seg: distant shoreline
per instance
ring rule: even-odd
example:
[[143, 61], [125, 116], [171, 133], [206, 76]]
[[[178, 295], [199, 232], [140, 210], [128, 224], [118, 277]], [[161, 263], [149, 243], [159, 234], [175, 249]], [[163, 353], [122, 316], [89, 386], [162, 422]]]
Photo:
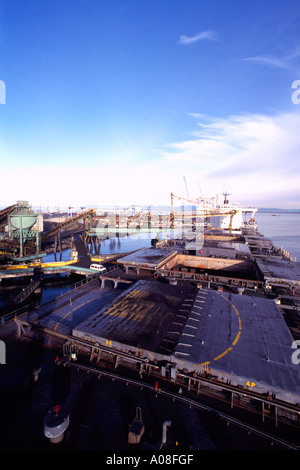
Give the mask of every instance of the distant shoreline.
[[294, 214], [300, 214], [300, 209], [288, 209], [270, 208], [258, 208], [257, 213], [281, 213], [285, 214], [289, 213]]
[[[32, 209], [45, 214], [48, 213], [54, 214], [55, 213], [59, 215], [66, 214], [70, 212], [70, 208], [65, 207], [57, 208], [59, 207], [53, 208], [32, 206]], [[257, 209], [257, 213], [280, 213], [300, 214], [300, 208], [296, 209], [269, 208], [259, 207]], [[158, 210], [166, 211], [170, 211], [170, 206], [164, 205], [160, 205], [146, 206], [142, 205], [138, 206], [144, 211], [149, 210], [160, 211]], [[122, 207], [109, 207], [94, 205], [88, 205], [84, 208], [94, 208], [97, 210], [103, 210], [107, 211], [112, 210], [119, 209]], [[181, 210], [183, 206], [176, 206], [173, 210]], [[0, 210], [5, 209], [6, 205], [0, 205]], [[187, 211], [189, 207], [188, 205], [184, 207]], [[78, 213], [82, 208], [77, 208]], [[76, 208], [71, 208], [75, 211], [76, 211]], [[241, 205], [242, 208], [247, 206]], [[122, 208], [126, 210], [126, 207]], [[255, 207], [255, 205], [252, 206]]]

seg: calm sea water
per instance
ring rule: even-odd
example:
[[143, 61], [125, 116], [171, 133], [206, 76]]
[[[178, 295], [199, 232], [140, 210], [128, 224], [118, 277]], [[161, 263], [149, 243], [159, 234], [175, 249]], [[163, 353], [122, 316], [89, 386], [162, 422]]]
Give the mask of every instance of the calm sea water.
[[[257, 212], [256, 217], [259, 232], [266, 237], [271, 239], [274, 245], [278, 247], [282, 247], [289, 252], [291, 256], [296, 257], [300, 262], [300, 212], [298, 213]], [[151, 238], [156, 238], [158, 234], [154, 232], [152, 233], [138, 233], [127, 238], [121, 238], [117, 239], [105, 240], [102, 242], [100, 254], [108, 254], [118, 252], [126, 252], [145, 247], [151, 247]]]
[[133, 251], [138, 249], [151, 247], [151, 240], [157, 238], [161, 239], [161, 233], [154, 232], [146, 233], [141, 232], [139, 233], [129, 235], [131, 236], [125, 237], [115, 238], [103, 240], [101, 246], [100, 254], [104, 254], [123, 253]]
[[[257, 212], [256, 217], [259, 232], [266, 237], [271, 239], [275, 246], [284, 248], [300, 262], [300, 213], [293, 213]], [[128, 237], [115, 238], [102, 241], [100, 254], [123, 253], [146, 247], [151, 247], [151, 240], [154, 238], [163, 238], [161, 233], [159, 237], [156, 231], [151, 233], [137, 233]], [[67, 290], [69, 286], [59, 283], [59, 285], [49, 286], [43, 289], [42, 302], [43, 303], [61, 294]], [[62, 254], [62, 260], [66, 261], [70, 259], [70, 250], [65, 250]], [[0, 292], [0, 308], [6, 304], [7, 300]], [[54, 254], [50, 254], [45, 256], [45, 261], [54, 261]], [[57, 254], [57, 261], [61, 260]]]
[[300, 213], [283, 213], [269, 212], [265, 213], [261, 212], [257, 212], [256, 217], [259, 232], [266, 237], [271, 239], [274, 245], [278, 247], [282, 247], [288, 251], [290, 255], [296, 257], [298, 262], [300, 259]]

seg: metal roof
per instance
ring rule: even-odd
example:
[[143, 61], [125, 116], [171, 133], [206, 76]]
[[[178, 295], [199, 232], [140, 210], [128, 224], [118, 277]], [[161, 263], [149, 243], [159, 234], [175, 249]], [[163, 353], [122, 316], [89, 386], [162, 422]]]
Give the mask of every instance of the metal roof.
[[125, 264], [141, 266], [150, 267], [154, 269], [160, 266], [160, 264], [164, 262], [169, 258], [176, 254], [177, 250], [165, 248], [161, 249], [155, 248], [144, 248], [121, 258], [116, 261], [121, 264]]
[[[287, 326], [273, 300], [258, 297], [242, 296], [237, 294], [221, 293], [210, 290], [200, 290], [175, 349], [175, 356], [195, 364], [204, 364], [213, 370], [222, 372], [234, 381], [243, 385], [248, 381], [271, 389], [276, 393], [280, 389], [300, 398], [300, 370], [292, 361], [292, 347], [293, 339]], [[196, 324], [195, 317], [199, 320], [195, 329]]]
[[207, 367], [222, 380], [227, 380], [236, 385], [246, 386], [247, 381], [255, 384], [256, 390], [264, 393], [269, 390], [290, 401], [300, 402], [300, 369], [292, 361], [292, 347], [293, 339], [283, 318], [275, 302], [270, 299], [199, 289], [195, 298], [194, 291], [150, 281], [139, 281], [113, 301], [111, 305], [105, 307], [75, 328], [72, 334], [94, 341], [112, 341], [116, 347], [129, 351], [130, 347], [142, 349], [144, 354], [161, 359], [161, 354], [177, 363], [177, 367], [192, 372], [200, 372]]

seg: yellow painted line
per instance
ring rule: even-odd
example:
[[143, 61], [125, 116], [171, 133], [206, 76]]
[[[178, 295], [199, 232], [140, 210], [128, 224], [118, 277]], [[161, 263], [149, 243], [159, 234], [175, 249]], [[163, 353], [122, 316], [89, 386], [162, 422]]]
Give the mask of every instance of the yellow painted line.
[[16, 265], [8, 265], [2, 266], [2, 268], [8, 270], [27, 269], [31, 269], [35, 267], [43, 267], [41, 268], [48, 267], [62, 267], [66, 265], [71, 265], [77, 263], [78, 259], [72, 259], [74, 260], [61, 261], [57, 262], [39, 263], [32, 263]]
[[29, 266], [27, 265], [10, 265], [3, 267], [7, 270], [15, 270], [24, 269], [28, 269]]
[[65, 318], [72, 312], [68, 312], [56, 325], [55, 324], [54, 331], [57, 329], [61, 322], [62, 320], [63, 322], [64, 318]]
[[215, 361], [219, 359], [225, 355], [232, 350], [232, 347], [229, 347], [229, 348], [218, 356], [213, 359], [214, 361], [215, 359]]
[[233, 308], [235, 311], [238, 317], [240, 315], [238, 311], [234, 305], [230, 302], [231, 303]]
[[232, 302], [228, 299], [226, 298], [228, 297], [226, 297], [218, 292], [217, 292], [219, 295], [229, 303], [230, 303]]
[[238, 341], [241, 334], [241, 332], [240, 330], [237, 334], [236, 338], [235, 339], [232, 344], [234, 347]]
[[75, 307], [64, 315], [62, 319], [59, 320], [54, 328], [54, 332], [57, 329], [60, 324], [68, 315], [84, 305], [86, 304], [84, 303], [80, 304], [79, 306]]
[[[242, 324], [240, 315], [237, 309], [233, 303], [223, 295], [221, 294], [220, 294], [222, 298], [223, 298], [229, 302], [234, 310], [238, 318], [239, 328], [239, 330], [233, 342], [232, 341], [232, 346], [235, 346], [237, 343], [240, 337], [242, 328]], [[234, 348], [230, 347], [228, 349], [215, 358], [213, 359], [216, 360], [217, 360], [224, 356], [226, 354]]]
[[41, 263], [40, 266], [43, 267], [59, 267], [67, 265], [71, 265], [77, 263], [78, 259], [74, 259], [76, 260], [72, 260], [56, 262]]
[[[235, 305], [226, 297], [218, 292], [217, 292], [219, 295], [229, 303], [230, 303], [236, 314], [238, 319], [239, 330], [231, 346], [223, 352], [214, 358], [213, 360], [216, 361], [225, 356], [228, 352], [232, 351], [232, 346], [236, 345], [241, 335], [242, 329], [242, 323], [241, 319], [240, 314]], [[211, 362], [208, 362], [210, 361], [199, 364], [201, 366], [205, 366]]]
[[73, 309], [72, 311], [73, 311], [81, 307], [87, 303], [83, 303]]

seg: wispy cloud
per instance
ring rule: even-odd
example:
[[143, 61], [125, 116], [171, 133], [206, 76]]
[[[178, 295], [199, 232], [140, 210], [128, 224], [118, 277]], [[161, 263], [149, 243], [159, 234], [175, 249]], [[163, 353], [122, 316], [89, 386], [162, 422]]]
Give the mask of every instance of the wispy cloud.
[[287, 69], [292, 68], [286, 59], [287, 58], [279, 58], [267, 56], [254, 56], [256, 57], [252, 57], [241, 59], [245, 61], [250, 61], [256, 63], [265, 64], [265, 65], [274, 67]]
[[[47, 179], [43, 178], [46, 168], [37, 166], [33, 169], [26, 164], [30, 155], [14, 175], [16, 185], [12, 187], [10, 182], [14, 167], [10, 159], [2, 167], [2, 204], [10, 205], [13, 200], [25, 199], [36, 205], [73, 205], [78, 206], [82, 205], [82, 193], [88, 193], [91, 204], [118, 205], [122, 207], [132, 204], [170, 204], [170, 192], [185, 197], [186, 191], [182, 175], [186, 177], [191, 198], [200, 197], [199, 185], [203, 196], [212, 197], [226, 189], [232, 194], [232, 199], [242, 204], [275, 207], [300, 207], [300, 114], [296, 109], [293, 113], [270, 116], [259, 114], [236, 115], [222, 118], [198, 114], [190, 115], [194, 130], [188, 139], [171, 143], [155, 153], [155, 158], [138, 162], [124, 160], [117, 168], [111, 159], [93, 165], [93, 179], [101, 178], [101, 185], [90, 185], [90, 169], [86, 166], [84, 161], [74, 162], [72, 179], [68, 178], [70, 169], [68, 164], [59, 166], [60, 178], [66, 183], [53, 193], [53, 182], [57, 176], [57, 168], [52, 166], [47, 167]], [[26, 183], [31, 177], [37, 183], [33, 186]], [[115, 191], [111, 192], [111, 181], [114, 181]], [[80, 185], [82, 192], [75, 191]]]
[[191, 180], [197, 178], [200, 182], [204, 193], [208, 196], [214, 196], [224, 185], [234, 195], [234, 199], [242, 203], [286, 205], [287, 200], [293, 207], [300, 207], [300, 163], [299, 159], [300, 149], [300, 136], [297, 130], [300, 126], [300, 114], [294, 113], [269, 116], [257, 114], [231, 116], [223, 119], [217, 118], [201, 118], [194, 116], [199, 127], [193, 134], [194, 138], [168, 146], [163, 153], [166, 166], [170, 170], [176, 168], [177, 174], [184, 174]]
[[204, 39], [211, 40], [215, 40], [217, 39], [217, 35], [214, 31], [210, 30], [200, 32], [193, 36], [188, 36], [184, 35], [180, 36], [180, 38], [178, 42], [178, 44], [185, 45], [200, 41]]
[[292, 48], [292, 49], [285, 57], [286, 60], [292, 60], [296, 59], [300, 57], [300, 46], [298, 43], [297, 45]]
[[300, 56], [300, 44], [296, 44], [291, 50], [287, 51], [284, 55], [280, 56], [268, 55], [270, 54], [250, 57], [244, 58], [241, 60], [251, 62], [257, 64], [265, 65], [271, 67], [294, 70], [298, 68], [299, 70], [299, 65], [296, 61]]

